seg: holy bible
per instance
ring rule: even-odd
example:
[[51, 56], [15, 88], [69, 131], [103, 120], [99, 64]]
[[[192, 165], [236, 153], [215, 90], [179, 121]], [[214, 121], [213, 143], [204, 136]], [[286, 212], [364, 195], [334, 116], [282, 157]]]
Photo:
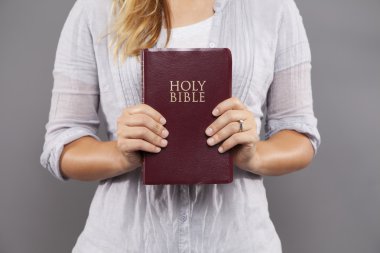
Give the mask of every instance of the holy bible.
[[162, 147], [160, 153], [154, 153], [143, 151], [142, 180], [145, 185], [170, 184], [213, 184], [230, 183], [233, 179], [233, 159], [229, 150], [220, 154], [217, 149], [222, 142], [210, 147], [206, 142], [208, 137], [205, 133], [206, 128], [218, 117], [212, 116], [212, 110], [222, 101], [231, 97], [232, 89], [232, 62], [231, 51], [227, 48], [147, 48], [141, 50], [142, 89], [142, 102], [154, 108], [166, 118], [165, 126], [169, 132], [167, 139], [168, 143], [166, 147]]

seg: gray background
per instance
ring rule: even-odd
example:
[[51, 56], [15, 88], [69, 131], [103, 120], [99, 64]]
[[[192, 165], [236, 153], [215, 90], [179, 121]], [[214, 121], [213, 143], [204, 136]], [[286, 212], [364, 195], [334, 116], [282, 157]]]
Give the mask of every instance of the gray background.
[[[297, 0], [310, 40], [313, 62], [312, 80], [315, 110], [323, 142], [315, 160], [309, 168], [283, 176], [265, 178], [271, 215], [283, 243], [284, 252], [297, 253], [380, 253], [380, 136], [378, 132], [380, 128], [380, 64], [380, 0]], [[74, 0], [61, 1], [55, 0], [0, 0], [0, 114], [1, 118], [0, 145], [0, 253], [57, 253], [70, 251], [85, 222], [90, 202], [97, 183], [71, 182], [64, 184], [59, 182], [40, 166], [39, 162], [50, 102], [52, 83], [51, 73], [58, 39], [62, 26]], [[104, 136], [104, 126], [99, 132]]]

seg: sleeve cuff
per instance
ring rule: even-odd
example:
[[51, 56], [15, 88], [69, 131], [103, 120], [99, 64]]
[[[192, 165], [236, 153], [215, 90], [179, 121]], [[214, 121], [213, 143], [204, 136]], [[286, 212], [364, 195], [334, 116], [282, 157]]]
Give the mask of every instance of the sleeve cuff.
[[45, 168], [58, 179], [63, 182], [69, 181], [69, 178], [64, 177], [61, 172], [59, 164], [60, 157], [62, 153], [64, 145], [69, 143], [84, 136], [91, 136], [100, 141], [102, 140], [93, 132], [89, 129], [78, 127], [71, 127], [73, 128], [66, 129], [62, 132], [58, 134], [58, 136], [51, 140], [51, 142], [45, 144], [44, 149], [40, 157], [40, 161], [41, 165]]
[[289, 130], [294, 130], [301, 133], [305, 134], [309, 139], [313, 147], [314, 151], [314, 157], [316, 154], [321, 142], [321, 138], [319, 132], [317, 128], [317, 119], [313, 117], [314, 118], [307, 118], [306, 121], [304, 117], [298, 117], [296, 118], [287, 119], [271, 120], [268, 121], [266, 127], [265, 139], [267, 139], [274, 134], [282, 130], [288, 129]]

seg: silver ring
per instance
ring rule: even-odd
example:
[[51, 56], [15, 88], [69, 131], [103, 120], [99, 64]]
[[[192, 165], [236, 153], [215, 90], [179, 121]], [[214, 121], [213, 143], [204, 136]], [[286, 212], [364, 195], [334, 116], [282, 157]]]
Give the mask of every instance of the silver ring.
[[239, 132], [242, 132], [243, 130], [243, 122], [245, 121], [241, 119], [238, 121], [240, 125]]

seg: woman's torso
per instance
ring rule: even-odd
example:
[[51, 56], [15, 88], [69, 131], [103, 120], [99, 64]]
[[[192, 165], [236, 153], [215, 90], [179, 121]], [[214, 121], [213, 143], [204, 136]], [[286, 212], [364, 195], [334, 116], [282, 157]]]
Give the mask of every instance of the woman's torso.
[[[281, 243], [269, 215], [265, 190], [262, 177], [240, 169], [234, 166], [234, 181], [229, 184], [189, 185], [143, 185], [140, 177], [141, 167], [129, 173], [100, 182], [92, 201], [86, 225], [78, 239], [72, 252], [113, 252], [155, 252], [281, 252]], [[280, 1], [240, 1], [216, 0], [214, 17], [190, 27], [181, 27], [174, 31], [174, 36], [169, 47], [229, 47], [233, 57], [233, 94], [246, 104], [256, 117], [258, 130], [261, 126], [262, 110], [268, 89], [272, 79], [275, 49], [276, 31], [279, 21]], [[109, 37], [99, 41], [95, 39], [102, 35], [111, 19], [111, 0], [90, 0], [88, 8], [90, 28], [94, 41], [94, 49], [97, 61], [101, 106], [106, 119], [108, 136], [110, 140], [116, 139], [116, 119], [124, 107], [141, 103], [141, 68], [137, 59], [130, 57], [123, 63], [113, 61], [112, 51], [107, 48]], [[197, 42], [186, 40], [186, 31], [191, 31], [200, 36]], [[166, 33], [162, 33], [159, 41], [154, 47], [163, 47]], [[202, 32], [197, 28], [206, 28], [208, 37]], [[261, 14], [265, 9], [266, 15]]]

